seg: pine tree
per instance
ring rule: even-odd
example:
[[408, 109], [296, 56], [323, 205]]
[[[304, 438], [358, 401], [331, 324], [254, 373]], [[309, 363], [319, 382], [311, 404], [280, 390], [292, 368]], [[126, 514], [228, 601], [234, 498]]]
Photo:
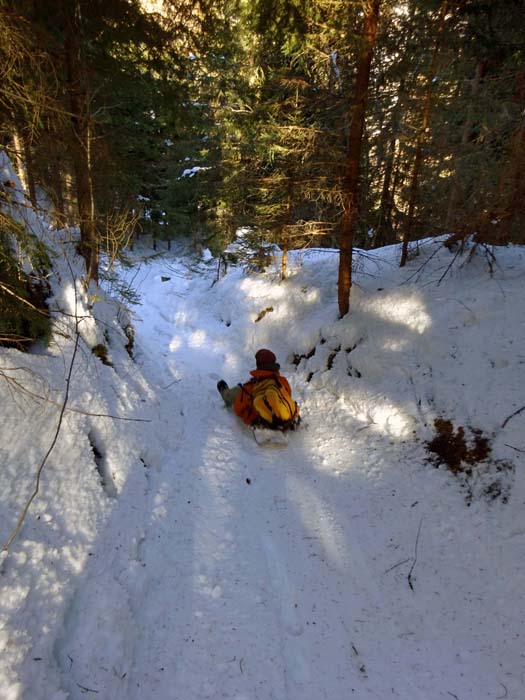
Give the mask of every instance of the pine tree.
[[352, 281], [352, 254], [355, 230], [358, 213], [359, 189], [359, 179], [362, 143], [366, 114], [372, 57], [377, 34], [379, 20], [380, 0], [372, 0], [364, 8], [364, 14], [362, 42], [358, 57], [347, 155], [344, 208], [342, 222], [338, 282], [338, 304], [340, 316], [343, 317], [349, 311], [349, 298]]
[[161, 16], [146, 13], [138, 0], [86, 1], [52, 0], [44, 5], [30, 0], [23, 0], [16, 7], [23, 14], [36, 44], [53, 59], [53, 70], [62, 98], [62, 119], [57, 118], [57, 112], [43, 113], [44, 129], [31, 147], [41, 163], [52, 162], [60, 168], [41, 168], [37, 175], [61, 209], [67, 209], [66, 180], [73, 173], [78, 222], [81, 230], [80, 251], [85, 258], [88, 278], [97, 279], [100, 245], [112, 240], [111, 222], [115, 221], [115, 210], [122, 211], [121, 221], [135, 221], [142, 203], [142, 225], [157, 237], [168, 237], [167, 209], [164, 194], [174, 169], [173, 151], [168, 144], [181, 138], [191, 109], [188, 105], [189, 48], [209, 15], [184, 0], [168, 2], [168, 13]]

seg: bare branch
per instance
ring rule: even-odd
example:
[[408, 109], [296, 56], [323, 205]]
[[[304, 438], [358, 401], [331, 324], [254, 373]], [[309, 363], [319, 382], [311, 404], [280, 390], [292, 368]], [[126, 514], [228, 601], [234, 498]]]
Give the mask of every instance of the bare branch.
[[414, 590], [412, 579], [412, 574], [414, 569], [417, 562], [418, 554], [418, 546], [421, 530], [423, 520], [423, 516], [420, 521], [416, 539], [415, 546], [413, 562], [407, 577], [410, 589]]
[[525, 406], [524, 406], [514, 412], [505, 419], [502, 424], [501, 426], [502, 430], [512, 418], [521, 413], [525, 410]]
[[[4, 378], [8, 383], [14, 385], [20, 393], [22, 393], [36, 400], [40, 400], [56, 407], [62, 408], [62, 403], [54, 401], [53, 400], [31, 391], [17, 380], [12, 377], [6, 376], [0, 368], [0, 377]], [[65, 410], [69, 412], [77, 413], [91, 417], [97, 417], [110, 418], [117, 420], [135, 422], [151, 422], [151, 420], [147, 419], [124, 417], [111, 414], [90, 412], [79, 409], [73, 407], [67, 406]]]

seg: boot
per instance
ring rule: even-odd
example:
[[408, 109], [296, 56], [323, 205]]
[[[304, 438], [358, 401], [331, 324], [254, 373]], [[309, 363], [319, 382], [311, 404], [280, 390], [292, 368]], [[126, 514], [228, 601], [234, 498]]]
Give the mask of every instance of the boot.
[[224, 391], [228, 389], [229, 388], [227, 383], [223, 380], [221, 379], [217, 384], [217, 389], [221, 395], [222, 396]]

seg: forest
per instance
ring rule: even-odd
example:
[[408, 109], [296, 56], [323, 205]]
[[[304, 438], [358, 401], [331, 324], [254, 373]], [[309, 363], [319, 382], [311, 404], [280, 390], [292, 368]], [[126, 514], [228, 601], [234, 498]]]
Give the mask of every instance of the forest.
[[[525, 627], [524, 294], [525, 258], [525, 0], [0, 0], [0, 700], [193, 700], [524, 700], [523, 631]], [[225, 389], [248, 393], [259, 390], [251, 415], [237, 412]], [[267, 420], [256, 410], [264, 384], [273, 387], [273, 405], [264, 393]], [[290, 415], [267, 413], [285, 396]]]
[[[288, 250], [313, 247], [339, 249], [338, 302], [341, 317], [349, 311], [353, 248], [369, 249], [402, 242], [400, 266], [417, 253], [419, 238], [448, 234], [450, 247], [470, 239], [482, 246], [524, 243], [525, 95], [525, 4], [520, 0], [174, 0], [0, 0], [0, 140], [35, 208], [48, 211], [57, 230], [74, 224], [80, 231], [78, 249], [85, 261], [87, 281], [102, 278], [101, 255], [113, 260], [139, 236], [151, 235], [155, 247], [182, 240], [218, 255], [247, 226], [251, 246], [264, 254], [269, 245], [280, 248], [284, 278]], [[1, 328], [3, 342], [15, 344], [34, 332], [31, 308], [18, 302], [35, 296], [26, 278], [28, 263], [35, 278], [45, 269], [45, 253], [5, 212], [0, 214], [0, 300], [10, 314], [24, 316], [23, 323]], [[11, 183], [2, 182], [0, 196], [6, 202], [13, 196]], [[21, 246], [27, 257], [24, 271], [14, 249]]]

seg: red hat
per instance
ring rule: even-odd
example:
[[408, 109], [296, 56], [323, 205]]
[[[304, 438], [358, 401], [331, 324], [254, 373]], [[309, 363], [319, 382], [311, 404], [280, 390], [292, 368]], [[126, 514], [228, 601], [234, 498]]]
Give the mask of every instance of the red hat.
[[274, 369], [276, 364], [276, 358], [275, 354], [271, 351], [267, 349], [259, 349], [255, 355], [256, 364], [258, 369]]

